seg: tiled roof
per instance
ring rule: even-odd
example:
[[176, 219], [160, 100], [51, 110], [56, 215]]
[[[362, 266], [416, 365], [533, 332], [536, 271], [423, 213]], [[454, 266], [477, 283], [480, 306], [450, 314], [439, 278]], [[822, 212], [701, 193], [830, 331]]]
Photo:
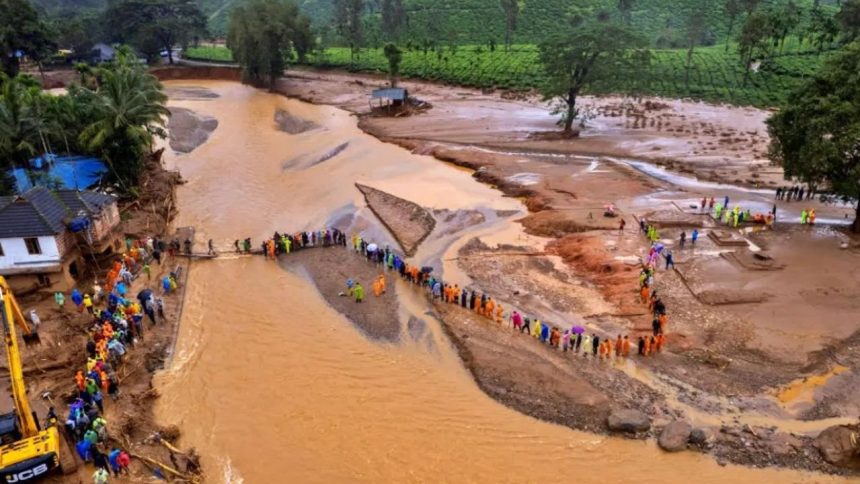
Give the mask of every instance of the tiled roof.
[[0, 197], [0, 238], [10, 238], [48, 236], [59, 234], [66, 229], [65, 220], [76, 215], [82, 210], [88, 215], [97, 215], [104, 206], [114, 202], [114, 197], [93, 192], [79, 192], [72, 190], [64, 190], [52, 192], [42, 187], [36, 187], [29, 190], [22, 195], [14, 197]]
[[98, 215], [104, 207], [109, 205], [115, 202], [115, 198], [109, 195], [88, 191], [83, 191], [66, 190], [55, 192], [59, 198], [71, 212], [71, 215], [76, 215], [83, 210], [88, 215]]

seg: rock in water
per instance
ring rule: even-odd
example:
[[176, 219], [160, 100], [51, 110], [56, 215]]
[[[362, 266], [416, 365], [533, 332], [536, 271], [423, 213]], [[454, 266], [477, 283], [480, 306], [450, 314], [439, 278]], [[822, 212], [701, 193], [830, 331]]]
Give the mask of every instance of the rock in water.
[[650, 419], [647, 415], [639, 411], [627, 409], [613, 411], [609, 416], [607, 422], [610, 430], [614, 431], [632, 433], [644, 432], [650, 429], [651, 424]]
[[658, 445], [663, 449], [670, 452], [677, 452], [686, 449], [693, 428], [687, 423], [683, 421], [674, 421], [664, 427], [658, 439]]
[[846, 467], [860, 466], [860, 426], [833, 426], [826, 429], [815, 439], [814, 444], [818, 449], [825, 461], [835, 465]]

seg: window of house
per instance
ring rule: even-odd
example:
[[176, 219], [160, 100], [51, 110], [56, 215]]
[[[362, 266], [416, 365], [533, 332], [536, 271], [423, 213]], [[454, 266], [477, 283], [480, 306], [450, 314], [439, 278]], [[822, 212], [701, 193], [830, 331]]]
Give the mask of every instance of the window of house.
[[0, 257], [4, 256], [5, 254], [4, 255], [2, 244], [0, 244]]
[[41, 248], [39, 243], [38, 238], [26, 238], [24, 239], [27, 250], [30, 255], [38, 255], [42, 254]]
[[44, 287], [45, 286], [50, 286], [51, 284], [50, 278], [47, 275], [43, 274], [39, 274], [37, 275], [38, 283], [39, 285]]

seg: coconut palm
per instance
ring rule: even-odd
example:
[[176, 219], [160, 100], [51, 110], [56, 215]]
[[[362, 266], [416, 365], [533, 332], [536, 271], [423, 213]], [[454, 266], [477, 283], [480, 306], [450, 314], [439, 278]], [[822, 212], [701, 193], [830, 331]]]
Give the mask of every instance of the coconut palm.
[[92, 108], [95, 121], [88, 125], [80, 134], [80, 141], [87, 150], [99, 154], [109, 167], [117, 181], [126, 189], [135, 186], [143, 167], [143, 159], [155, 136], [165, 137], [166, 133], [163, 127], [169, 112], [165, 106], [166, 96], [156, 78], [148, 74], [126, 54], [121, 54], [115, 65], [101, 70], [98, 91], [94, 92]]
[[2, 88], [0, 92], [0, 158], [12, 161], [14, 163], [26, 163], [29, 158], [37, 153], [38, 135], [32, 113], [30, 100], [31, 96], [27, 88], [22, 85], [17, 78], [10, 78], [3, 75], [0, 81]]

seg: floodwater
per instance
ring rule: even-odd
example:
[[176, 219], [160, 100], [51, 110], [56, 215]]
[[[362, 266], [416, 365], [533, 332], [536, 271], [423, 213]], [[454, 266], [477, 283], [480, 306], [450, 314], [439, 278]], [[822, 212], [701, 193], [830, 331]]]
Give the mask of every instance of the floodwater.
[[[156, 384], [162, 396], [155, 411], [163, 424], [178, 424], [183, 432], [183, 446], [195, 446], [202, 455], [209, 482], [556, 482], [573, 478], [580, 482], [689, 482], [692, 475], [696, 482], [828, 482], [830, 477], [786, 471], [722, 467], [709, 457], [693, 453], [664, 454], [652, 443], [597, 436], [541, 422], [508, 409], [482, 394], [438, 329], [431, 330], [437, 345], [418, 345], [405, 336], [399, 344], [381, 344], [370, 340], [326, 304], [310, 282], [259, 258], [229, 258], [193, 263], [179, 337], [171, 366], [159, 374]], [[386, 237], [352, 185], [356, 180], [436, 209], [521, 210], [518, 202], [473, 181], [466, 172], [378, 141], [361, 133], [350, 114], [330, 107], [309, 105], [227, 82], [184, 82], [167, 84], [204, 86], [221, 95], [215, 99], [171, 102], [217, 118], [220, 124], [207, 143], [188, 155], [167, 156], [189, 182], [180, 188], [178, 225], [194, 225], [198, 230], [198, 243], [212, 237], [219, 248], [228, 249], [234, 239], [250, 236], [257, 241], [274, 230], [318, 228], [329, 222], [374, 233], [377, 241]], [[277, 132], [272, 118], [278, 107], [323, 127], [300, 135]], [[283, 162], [300, 156], [324, 153], [346, 141], [350, 146], [332, 159], [303, 170], [283, 171]], [[510, 219], [496, 219], [498, 233], [517, 237]], [[409, 298], [406, 308], [420, 314], [422, 302]]]

